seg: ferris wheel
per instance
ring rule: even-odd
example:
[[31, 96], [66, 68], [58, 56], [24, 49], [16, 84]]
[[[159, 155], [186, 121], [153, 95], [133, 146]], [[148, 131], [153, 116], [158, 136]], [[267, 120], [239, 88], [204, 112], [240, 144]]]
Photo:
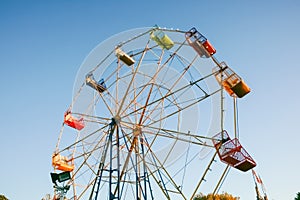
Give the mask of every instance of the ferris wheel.
[[[195, 28], [185, 31], [156, 27], [135, 29], [111, 37], [95, 48], [82, 65], [75, 82], [73, 100], [70, 106], [65, 113], [55, 150], [52, 156], [52, 164], [55, 171], [50, 174], [54, 185], [54, 199], [95, 200], [100, 199], [144, 199], [193, 199], [214, 159], [218, 155], [221, 161], [242, 171], [247, 171], [256, 166], [255, 162], [242, 146], [235, 135], [232, 139], [223, 126], [223, 102], [225, 91], [235, 100], [241, 98], [250, 92], [250, 88], [246, 84], [225, 62], [218, 62], [214, 56], [216, 51], [207, 38]], [[201, 158], [208, 156], [212, 149], [216, 151], [206, 166], [200, 165], [205, 169], [201, 177], [195, 177], [192, 171], [201, 162]]]

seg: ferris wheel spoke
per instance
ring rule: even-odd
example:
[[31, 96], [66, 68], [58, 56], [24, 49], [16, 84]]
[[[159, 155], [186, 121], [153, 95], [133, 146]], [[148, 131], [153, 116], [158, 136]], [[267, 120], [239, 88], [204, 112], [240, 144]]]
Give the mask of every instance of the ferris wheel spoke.
[[[125, 177], [127, 173], [133, 170], [133, 171], [137, 172], [137, 169], [133, 167], [136, 166], [140, 166], [142, 162], [144, 165], [144, 170], [150, 170], [150, 167], [148, 167], [144, 158], [142, 155], [146, 156], [145, 155], [141, 149], [141, 152], [143, 153], [139, 153], [138, 146], [139, 141], [138, 143], [137, 137], [134, 137], [134, 138], [131, 143], [130, 149], [127, 150], [129, 150], [127, 155], [126, 160], [126, 162], [125, 160], [126, 166], [126, 168], [124, 163], [124, 166], [122, 172], [124, 172], [123, 175]], [[138, 156], [139, 160], [134, 163], [132, 156], [133, 151], [134, 151], [136, 156]], [[144, 196], [146, 192], [147, 191], [143, 191], [143, 188], [141, 184], [138, 185], [138, 186], [143, 194]], [[127, 165], [128, 166], [129, 158], [130, 159], [133, 165], [130, 167], [128, 169]], [[126, 181], [125, 178], [120, 181], [124, 182]], [[143, 144], [144, 143], [140, 142], [140, 145], [143, 146]], [[158, 184], [158, 180], [154, 177]], [[164, 191], [164, 194], [166, 194], [165, 191], [163, 190], [161, 191]], [[135, 147], [133, 147], [133, 144], [135, 144]], [[147, 176], [142, 177], [145, 179], [146, 177]], [[146, 190], [146, 187], [144, 187], [144, 190]], [[132, 152], [131, 150], [132, 148]]]
[[[75, 157], [74, 156], [74, 160], [81, 159], [83, 158], [83, 162], [82, 163], [78, 168], [78, 170], [74, 173], [76, 173], [80, 170], [83, 165], [87, 165], [92, 171], [95, 175], [97, 173], [93, 170], [93, 166], [92, 166], [88, 163], [88, 159], [93, 155], [93, 153], [100, 149], [103, 149], [104, 147], [104, 140], [106, 139], [107, 135], [103, 135], [99, 141], [98, 139], [98, 141], [93, 147], [93, 149], [86, 151], [84, 151], [84, 153]], [[96, 160], [98, 160], [97, 158]]]
[[[205, 76], [196, 80], [197, 81], [190, 82], [190, 84], [185, 85], [172, 92], [170, 92], [166, 94], [160, 98], [154, 100], [147, 105], [149, 106], [155, 104], [162, 101], [163, 99], [167, 99], [167, 98], [180, 92], [186, 89], [199, 82], [204, 80], [209, 77], [213, 75], [215, 73], [211, 73], [211, 74]], [[220, 89], [219, 89], [202, 98], [194, 103], [195, 104], [214, 94], [222, 90]], [[121, 117], [126, 117], [131, 115], [142, 110], [143, 109], [142, 107], [130, 112], [123, 116]]]
[[183, 171], [182, 179], [181, 184], [181, 188], [182, 188], [186, 173], [187, 168], [190, 163], [196, 158], [197, 158], [199, 152], [194, 153], [194, 154], [189, 160], [189, 154], [188, 156], [190, 149], [189, 147], [188, 150], [185, 157], [186, 157], [185, 162], [185, 164], [179, 169], [177, 171], [173, 176], [175, 178], [177, 176]]
[[[156, 72], [148, 82], [146, 85], [153, 83], [158, 75], [162, 70], [163, 69], [167, 66], [168, 62], [169, 62], [173, 59], [176, 54], [176, 52], [178, 52], [184, 44], [185, 42], [186, 41], [182, 42], [172, 55], [170, 55], [170, 57], [163, 63], [164, 64], [160, 66], [160, 62], [161, 63], [164, 51], [162, 51], [162, 54], [161, 54], [159, 59], [157, 71]], [[133, 104], [131, 103], [137, 100], [135, 99], [138, 98], [145, 88], [145, 86], [135, 97], [132, 101], [132, 102], [128, 104], [127, 108], [124, 109], [124, 111], [128, 109], [129, 105]], [[140, 62], [138, 66], [136, 69], [136, 71], [137, 71], [140, 64]], [[142, 58], [145, 55], [144, 52], [143, 53]], [[188, 70], [188, 69], [189, 68], [185, 69]], [[129, 85], [130, 87], [130, 84]], [[128, 88], [129, 90], [129, 87]]]
[[150, 32], [154, 30], [151, 29], [149, 30], [148, 30], [135, 36], [131, 38], [126, 41], [120, 43], [118, 46], [122, 46], [125, 45], [130, 42], [137, 39], [138, 38], [139, 38], [145, 35], [150, 33]]
[[73, 113], [71, 114], [78, 115], [84, 117], [84, 121], [87, 122], [99, 124], [105, 126], [106, 126], [110, 123], [107, 123], [112, 119], [110, 118], [104, 117], [87, 114], [81, 113]]
[[88, 185], [86, 185], [79, 195], [75, 198], [80, 199], [83, 197], [83, 196], [90, 188], [91, 187], [93, 186], [94, 182], [96, 179], [95, 177], [94, 180], [88, 183]]
[[[120, 179], [122, 182], [123, 177], [125, 174], [127, 170], [127, 169], [130, 159], [132, 159], [131, 157], [133, 149], [134, 149], [136, 144], [137, 144], [137, 137], [134, 137], [131, 143], [131, 145], [129, 149], [128, 153], [124, 162], [124, 164], [120, 174]], [[115, 192], [116, 194], [116, 189]]]
[[[124, 176], [129, 173], [129, 172], [133, 170], [136, 174], [137, 170], [134, 166], [136, 166], [136, 167], [141, 165], [142, 162], [144, 166], [144, 170], [149, 171], [150, 171], [149, 175], [147, 172], [147, 175], [152, 177], [156, 183], [160, 185], [161, 190], [165, 196], [169, 199], [170, 198], [166, 189], [167, 188], [163, 188], [162, 184], [160, 183], [164, 181], [161, 175], [159, 179], [156, 178], [155, 173], [151, 173], [154, 171], [150, 169], [152, 168], [150, 167], [149, 167], [143, 156], [145, 156], [146, 155], [142, 153], [135, 152], [136, 157], [140, 158], [139, 159], [139, 161], [136, 161], [135, 165], [132, 166], [127, 169], [124, 174], [125, 174]], [[143, 189], [143, 187], [140, 183], [140, 181], [138, 181], [138, 186], [143, 194], [144, 195], [145, 195], [147, 191], [146, 190], [146, 185]], [[131, 162], [134, 162], [132, 157], [130, 154]], [[144, 179], [148, 176], [143, 176], [143, 180]], [[143, 144], [141, 141], [140, 143], [141, 147]], [[123, 179], [122, 182], [124, 182], [127, 180]], [[159, 172], [159, 168], [157, 168], [158, 170]], [[135, 142], [137, 143], [139, 142]], [[135, 144], [137, 145], [139, 144]], [[153, 163], [152, 164], [153, 166]], [[150, 182], [149, 183], [150, 185]]]
[[[106, 98], [101, 95], [100, 95], [102, 100], [104, 103], [107, 109], [112, 116], [113, 114], [113, 110], [109, 105], [107, 102]], [[109, 95], [110, 95], [110, 94], [109, 93]]]
[[69, 150], [67, 149], [71, 149], [71, 148], [76, 146], [78, 144], [86, 140], [94, 135], [99, 132], [103, 131], [108, 125], [106, 125], [100, 128], [95, 131], [94, 131], [89, 134], [85, 136], [79, 140], [76, 141], [70, 145], [64, 148], [58, 152], [56, 153], [60, 153]]
[[[133, 104], [135, 105], [135, 103], [140, 96], [141, 95], [142, 95], [145, 90], [146, 89], [148, 85], [154, 85], [152, 84], [156, 81], [154, 81], [157, 76], [157, 75], [159, 72], [163, 67], [160, 68], [160, 64], [164, 53], [164, 51], [162, 51], [160, 57], [159, 55], [159, 60], [157, 64], [157, 69], [154, 75], [153, 76], [147, 75], [149, 74], [143, 74], [145, 73], [141, 74], [141, 75], [149, 78], [149, 80], [145, 85], [140, 88], [139, 88], [140, 90], [137, 94], [136, 92], [137, 88], [134, 89], [134, 94], [135, 94], [133, 99], [128, 103], [127, 107], [125, 107], [124, 111], [119, 115], [123, 115], [129, 107]], [[163, 66], [165, 66], [164, 64]], [[139, 73], [138, 71], [137, 73]]]
[[[149, 125], [142, 125], [141, 128], [142, 128], [142, 132], [145, 134], [153, 135], [154, 137], [158, 137], [157, 136], [171, 139], [178, 140], [189, 143], [192, 143], [198, 145], [209, 146], [210, 148], [210, 145], [208, 145], [202, 140], [210, 140], [213, 138], [200, 135], [192, 134], [189, 131], [188, 133], [176, 130], [172, 130], [164, 128], [157, 127]], [[127, 122], [123, 121], [120, 123], [124, 126], [129, 128], [133, 126], [134, 124], [130, 122]], [[190, 139], [192, 138], [195, 140], [194, 141]]]
[[204, 100], [210, 96], [211, 96], [219, 92], [222, 89], [218, 89], [220, 90], [217, 90], [213, 92], [212, 93], [205, 96], [189, 104], [184, 107], [177, 110], [172, 113], [171, 113], [168, 115], [159, 120], [155, 121], [151, 123], [150, 124], [150, 125], [156, 123], [161, 120], [168, 118], [180, 112], [182, 112], [182, 110], [184, 110]]
[[[172, 189], [168, 189], [167, 190], [166, 185], [168, 182], [172, 182], [172, 185], [175, 185], [175, 188], [172, 188], [176, 190], [172, 192], [174, 192], [179, 194], [181, 193], [179, 189], [176, 189], [175, 189], [176, 188], [180, 188], [178, 187], [177, 187], [175, 182], [172, 179], [166, 169], [161, 166], [163, 166], [163, 162], [159, 160], [156, 159], [159, 159], [155, 156], [151, 154], [153, 154], [153, 152], [150, 147], [150, 145], [143, 144], [145, 142], [140, 142], [141, 146], [144, 145], [146, 145], [148, 148], [148, 153], [149, 151], [153, 160], [150, 164], [153, 166], [155, 166], [156, 170], [152, 171], [150, 166], [149, 166], [147, 161], [145, 161], [145, 157], [143, 157], [147, 155], [143, 154], [138, 154], [136, 151], [136, 156], [137, 154], [140, 158], [140, 160], [138, 164], [137, 162], [136, 165], [137, 166], [141, 165], [139, 163], [143, 163], [146, 169], [150, 170], [149, 176], [150, 176], [158, 183], [159, 183], [161, 189], [168, 199], [170, 198], [167, 191], [169, 191]], [[159, 171], [163, 170], [166, 174], [164, 175], [160, 174], [163, 173]], [[166, 177], [169, 179], [165, 181], [164, 182], [164, 178], [162, 177]], [[156, 178], [155, 174], [158, 174], [159, 179]], [[160, 184], [163, 183], [166, 182], [165, 184]], [[159, 165], [157, 164], [158, 162], [159, 164]], [[141, 140], [143, 140], [142, 138]]]
[[[112, 116], [114, 116], [116, 112], [117, 111], [113, 111], [119, 107], [119, 98], [118, 94], [120, 82], [124, 81], [127, 78], [131, 78], [132, 75], [131, 74], [127, 74], [122, 76], [120, 76], [119, 72], [124, 65], [119, 62], [118, 61], [118, 65], [116, 69], [107, 77], [106, 76], [106, 81], [110, 80], [111, 79], [115, 76], [116, 76], [116, 79], [115, 80], [111, 82], [111, 84], [107, 86], [107, 89], [105, 94], [99, 92], [99, 96], [102, 100], [105, 106], [111, 115]], [[115, 90], [113, 94], [110, 91], [113, 87]], [[127, 83], [124, 83], [122, 84], [127, 85]], [[94, 102], [97, 103], [98, 101], [98, 100]], [[111, 103], [111, 105], [108, 104]]]
[[[158, 185], [160, 189], [163, 194], [168, 199], [170, 199], [170, 197], [168, 193], [168, 191], [164, 183], [164, 181], [161, 175], [159, 167], [155, 164], [154, 163], [150, 163], [151, 165], [156, 167], [156, 169], [155, 171], [151, 169], [151, 168], [146, 160], [146, 156], [144, 153], [144, 147], [145, 145], [142, 138], [140, 138], [140, 143], [143, 150], [142, 153], [142, 155], [139, 154], [143, 163], [144, 169], [145, 169], [151, 173], [149, 173], [147, 172], [145, 176], [144, 174], [144, 179], [151, 177], [153, 178], [153, 179]], [[149, 182], [150, 191], [151, 189], [150, 182], [151, 181], [147, 181]], [[145, 184], [146, 184], [146, 180], [145, 179]], [[152, 191], [151, 191], [151, 195], [152, 195]], [[153, 195], [152, 198], [153, 200]], [[145, 187], [146, 189], [146, 186]]]
[[[194, 138], [196, 142], [191, 141], [192, 140], [185, 139], [186, 141], [190, 141], [191, 143], [207, 146], [209, 146], [202, 140], [210, 140], [213, 138], [209, 137], [208, 137], [200, 135], [192, 134], [189, 132], [188, 133], [177, 131], [165, 129], [163, 128], [164, 129], [159, 129], [163, 132], [168, 135], [172, 136], [177, 135], [177, 137], [181, 136], [185, 138], [185, 137], [190, 138]], [[151, 127], [154, 129], [156, 129], [156, 127]], [[179, 138], [182, 139], [184, 138]]]
[[[73, 177], [76, 176], [78, 178], [85, 175], [87, 173], [93, 172], [91, 173], [95, 175], [93, 176], [91, 174], [91, 180], [86, 184], [85, 189], [81, 192], [83, 193], [79, 195], [79, 200], [82, 194], [83, 195], [89, 188], [94, 182], [96, 178], [93, 179], [92, 177], [94, 177], [97, 175], [97, 171], [96, 173], [95, 168], [96, 164], [89, 164], [88, 160], [99, 147], [97, 146], [103, 141], [99, 141], [97, 145], [95, 145], [94, 149], [89, 152], [85, 153], [85, 155], [82, 155], [74, 159], [76, 160], [81, 157], [83, 156], [84, 157], [84, 161], [79, 165], [77, 170], [74, 172]], [[87, 166], [87, 170], [86, 168], [83, 172], [82, 170], [83, 166]]]
[[[147, 96], [145, 104], [143, 107], [141, 115], [139, 120], [138, 125], [141, 125], [143, 122], [143, 120], [147, 106], [148, 106], [149, 100], [151, 96], [154, 85], [153, 82], [151, 82], [150, 87], [150, 89]], [[156, 72], [153, 77], [152, 80], [155, 81], [156, 77], [158, 73], [157, 74], [159, 67], [159, 66], [161, 62], [164, 51], [162, 51], [162, 54], [159, 59], [158, 66]]]
[[[142, 61], [146, 52], [145, 50], [142, 54], [141, 58], [140, 58], [136, 68], [130, 81], [128, 85], [124, 95], [122, 99], [116, 115], [117, 116], [119, 116], [122, 110], [123, 106], [125, 102], [126, 96], [127, 98], [128, 92], [129, 92], [135, 77], [135, 76], [137, 73], [142, 63]], [[148, 40], [148, 42], [145, 48], [146, 51], [147, 48], [150, 40]]]
[[142, 124], [146, 109], [151, 95], [153, 88], [153, 83], [150, 88], [150, 90], [147, 97], [145, 104], [143, 107], [143, 108], [138, 124], [140, 126]]
[[[123, 134], [126, 132], [125, 131], [121, 129], [121, 133], [124, 135], [122, 137], [124, 140], [124, 146], [127, 147], [128, 153], [125, 159], [122, 170], [121, 169], [120, 173], [118, 180], [119, 179], [118, 181], [124, 184], [126, 181], [126, 175], [129, 162], [131, 160], [132, 163], [132, 151], [134, 150], [136, 143], [136, 137], [134, 137], [131, 141], [127, 134]], [[115, 196], [120, 189], [121, 189], [119, 185], [117, 185], [114, 190], [112, 194]], [[119, 127], [121, 126], [117, 125], [117, 129], [121, 128]], [[121, 193], [123, 190], [122, 188]], [[130, 147], [127, 146], [130, 145]]]
[[[157, 167], [157, 169], [161, 170], [165, 173], [164, 174], [168, 179], [174, 188], [177, 193], [180, 194], [183, 199], [187, 199], [179, 188], [180, 188], [175, 182], [172, 177], [168, 171], [164, 166], [164, 165], [152, 150], [153, 149], [149, 148], [149, 151], [152, 157], [155, 162], [154, 162]], [[148, 143], [146, 138], [145, 137], [145, 142]]]
[[93, 68], [90, 72], [92, 73], [98, 69], [104, 62], [108, 60], [108, 59], [114, 52], [114, 50], [112, 50], [112, 52], [111, 50], [105, 58], [104, 56], [104, 59]]
[[[114, 74], [117, 78], [108, 86], [107, 93], [107, 97], [104, 98], [106, 107], [110, 110], [110, 113], [113, 117], [115, 112], [116, 113], [117, 112], [116, 109], [118, 108], [120, 103], [119, 100], [119, 86], [122, 82], [125, 85], [127, 85], [127, 82], [124, 81], [128, 78], [131, 78], [131, 74], [130, 73], [122, 76], [119, 75], [119, 71], [122, 68], [118, 66], [119, 70], [114, 70], [116, 71], [111, 75], [113, 76]], [[113, 95], [110, 91], [110, 88], [114, 88], [115, 90], [113, 93]], [[108, 101], [113, 104], [111, 106], [115, 107], [113, 108], [111, 108], [107, 102]], [[113, 113], [114, 108], [115, 110]], [[105, 100], [106, 99], [108, 100]]]

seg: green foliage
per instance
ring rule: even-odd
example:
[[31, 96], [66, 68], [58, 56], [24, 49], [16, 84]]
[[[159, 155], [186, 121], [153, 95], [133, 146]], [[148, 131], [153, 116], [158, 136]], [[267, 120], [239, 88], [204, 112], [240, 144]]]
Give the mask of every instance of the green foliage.
[[196, 196], [193, 200], [237, 200], [241, 199], [238, 197], [234, 197], [231, 195], [227, 193], [222, 193], [224, 194], [215, 194], [217, 195], [210, 194], [206, 195], [200, 194]]
[[299, 192], [295, 195], [297, 195], [294, 200], [300, 200], [300, 192]]
[[0, 200], [7, 200], [9, 199], [4, 196], [5, 195], [0, 195]]

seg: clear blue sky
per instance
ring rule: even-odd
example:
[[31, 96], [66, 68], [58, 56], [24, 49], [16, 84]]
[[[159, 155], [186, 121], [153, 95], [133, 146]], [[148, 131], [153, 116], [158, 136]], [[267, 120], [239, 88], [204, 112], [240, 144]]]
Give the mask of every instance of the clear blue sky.
[[[240, 140], [259, 164], [256, 169], [263, 179], [270, 199], [278, 200], [293, 199], [296, 193], [300, 192], [299, 151], [300, 134], [298, 121], [300, 110], [299, 102], [300, 94], [298, 87], [300, 83], [299, 49], [300, 41], [300, 2], [296, 0], [258, 1], [235, 0], [221, 1], [160, 1], [156, 0], [144, 2], [140, 1], [64, 1], [16, 1], [0, 0], [0, 88], [1, 92], [0, 117], [1, 124], [0, 135], [0, 192], [12, 200], [31, 199], [41, 199], [46, 193], [50, 193], [52, 189], [49, 173], [52, 169], [51, 164], [51, 155], [55, 147], [64, 112], [72, 100], [73, 86], [77, 71], [84, 59], [95, 46], [112, 35], [129, 29], [157, 25], [164, 27], [177, 28], [185, 30], [195, 26], [206, 35], [217, 50], [217, 59], [225, 61], [239, 72], [252, 89], [251, 93], [239, 103]], [[247, 200], [255, 199], [254, 184], [250, 173], [242, 173], [232, 169], [221, 189]]]

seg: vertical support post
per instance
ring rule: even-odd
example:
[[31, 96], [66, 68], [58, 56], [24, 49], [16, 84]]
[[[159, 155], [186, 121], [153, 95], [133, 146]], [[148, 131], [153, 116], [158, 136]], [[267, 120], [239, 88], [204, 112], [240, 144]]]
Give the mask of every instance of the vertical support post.
[[234, 132], [235, 138], [239, 138], [238, 132], [237, 129], [237, 101], [236, 97], [233, 97], [234, 111]]
[[143, 140], [141, 136], [140, 137], [140, 141], [141, 149], [143, 166], [143, 175], [144, 181], [143, 179], [144, 185], [144, 199], [146, 200], [147, 198], [147, 173], [145, 164], [145, 160], [144, 147]]
[[[221, 107], [220, 105], [221, 109], [221, 125], [220, 123], [221, 128], [222, 140], [224, 136], [223, 137], [224, 125], [224, 88], [222, 84], [221, 85]], [[212, 59], [214, 63], [218, 66], [221, 71], [221, 83], [222, 83], [224, 78], [223, 71], [223, 67], [219, 61], [218, 63], [218, 60], [213, 56], [211, 56]]]
[[[110, 149], [110, 159], [109, 178], [109, 200], [115, 199], [113, 194], [111, 191], [112, 191], [112, 172], [116, 170], [112, 169], [112, 157], [113, 141], [112, 137], [116, 127], [116, 124], [115, 119], [112, 119], [112, 121], [110, 124], [108, 134], [106, 138], [106, 141], [99, 165], [98, 170], [93, 186], [89, 199], [90, 200], [97, 200], [98, 198], [99, 191], [103, 173], [105, 171], [104, 166], [109, 147]], [[119, 183], [119, 175], [118, 177], [118, 185]], [[118, 146], [118, 142], [117, 140], [117, 144]], [[95, 196], [94, 198], [94, 194], [95, 192]], [[119, 160], [116, 161], [119, 162]], [[119, 200], [119, 195], [118, 198]], [[97, 184], [97, 188], [96, 186]]]
[[[113, 200], [115, 199], [119, 200], [120, 198], [119, 193], [120, 195], [120, 171], [119, 166], [120, 168], [119, 151], [120, 151], [119, 144], [119, 128], [114, 118], [113, 118], [110, 127], [111, 125], [110, 134], [110, 161], [109, 166], [110, 164], [109, 171], [109, 200]], [[115, 145], [117, 155], [114, 157], [113, 153], [113, 149]], [[116, 130], [115, 139], [114, 141], [113, 137], [113, 134]], [[117, 173], [117, 176], [115, 175], [113, 175], [113, 173]], [[115, 179], [117, 180], [112, 180], [116, 178], [113, 177], [118, 177]], [[113, 165], [115, 164], [116, 166]]]
[[112, 133], [109, 133], [109, 137], [110, 149], [110, 159], [109, 174], [109, 200], [113, 200], [114, 199], [114, 195], [112, 193], [112, 177], [113, 169], [112, 167], [113, 163], [112, 156], [113, 158], [112, 152], [113, 148], [111, 147], [113, 146], [112, 143], [113, 142], [112, 139]]
[[213, 195], [215, 195], [218, 191], [220, 188], [221, 182], [222, 184], [229, 171], [230, 167], [231, 166], [227, 165], [218, 182], [213, 192]]
[[204, 179], [207, 173], [210, 169], [210, 167], [214, 161], [215, 158], [217, 154], [217, 151], [216, 151], [211, 160], [209, 164], [201, 178], [196, 187], [193, 193], [191, 198], [190, 199], [192, 200], [195, 196], [202, 182], [206, 180]]
[[[224, 88], [222, 84], [221, 87], [221, 125], [222, 139], [223, 139], [224, 135], [223, 137], [224, 123]], [[224, 74], [223, 76], [223, 71], [221, 71], [221, 82], [223, 82], [223, 78]]]
[[120, 147], [119, 143], [120, 145], [119, 140], [119, 128], [117, 125], [116, 138], [116, 142], [117, 148], [116, 146], [117, 152], [117, 181], [116, 185], [117, 184], [116, 188], [118, 189], [117, 192], [117, 196], [119, 200], [120, 198]]
[[137, 141], [139, 140], [136, 140], [135, 146], [134, 150], [135, 148], [135, 163], [136, 169], [135, 168], [136, 177], [136, 184], [135, 182], [136, 190], [136, 200], [140, 200], [140, 194], [139, 190], [140, 178], [139, 174], [140, 172], [138, 168], [139, 164], [138, 163], [138, 154], [139, 154], [138, 150], [138, 146]]
[[[109, 134], [106, 138], [106, 143], [104, 147], [104, 152], [102, 154], [98, 169], [97, 173], [93, 186], [89, 199], [89, 200], [93, 200], [94, 191], [96, 193], [95, 196], [95, 200], [97, 200], [98, 192], [100, 187], [103, 171], [104, 164], [106, 157], [108, 149], [109, 143]], [[97, 185], [97, 189], [96, 186], [96, 184]], [[96, 191], [95, 190], [96, 187]]]

